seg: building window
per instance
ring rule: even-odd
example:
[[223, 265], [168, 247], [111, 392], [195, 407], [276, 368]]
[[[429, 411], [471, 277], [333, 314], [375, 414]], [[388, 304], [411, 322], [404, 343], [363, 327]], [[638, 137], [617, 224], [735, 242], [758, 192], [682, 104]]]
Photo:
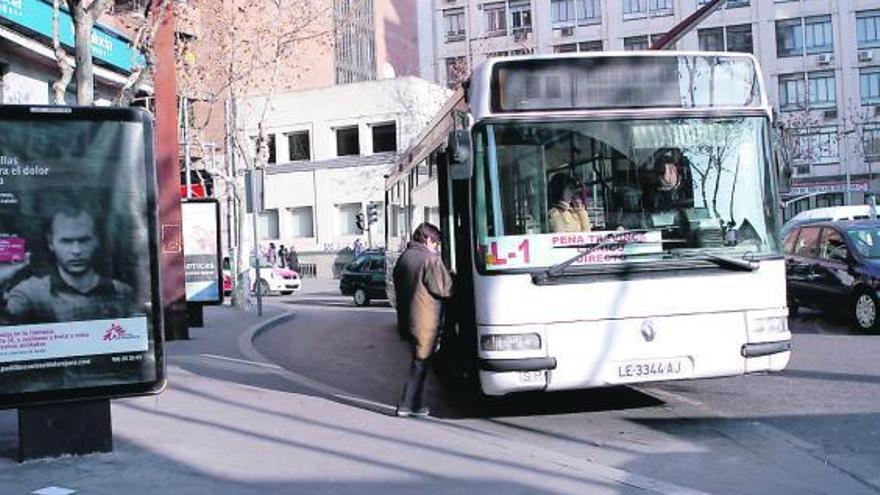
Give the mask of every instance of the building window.
[[624, 19], [642, 18], [647, 16], [647, 0], [623, 0], [623, 15]]
[[599, 40], [592, 41], [582, 42], [578, 44], [578, 50], [581, 52], [603, 51], [603, 41]]
[[880, 67], [876, 68], [864, 69], [860, 70], [860, 87], [861, 101], [863, 105], [880, 105]]
[[630, 37], [624, 38], [624, 50], [629, 51], [644, 50], [648, 50], [648, 37], [644, 35], [640, 36]]
[[[649, 36], [649, 47], [654, 45], [664, 37], [667, 33], [657, 33]], [[674, 43], [667, 46], [666, 49], [671, 50], [675, 50], [676, 44]]]
[[575, 9], [574, 0], [551, 0], [551, 9], [552, 23], [554, 28], [572, 26], [575, 21]]
[[863, 129], [862, 136], [862, 141], [865, 160], [874, 161], [880, 160], [880, 126], [875, 125], [871, 126], [867, 126]]
[[813, 72], [808, 74], [809, 88], [809, 103], [811, 108], [819, 108], [836, 107], [836, 92], [835, 77], [833, 72], [828, 71], [826, 72]]
[[289, 161], [311, 160], [309, 132], [308, 129], [303, 131], [298, 131], [287, 134], [289, 153]]
[[[274, 134], [267, 134], [266, 138], [267, 164], [272, 164], [276, 163], [276, 142]], [[260, 150], [257, 145], [258, 141], [258, 136], [251, 136], [252, 145], [255, 156], [258, 156]]]
[[727, 51], [734, 52], [753, 53], [754, 50], [752, 34], [752, 27], [749, 23], [744, 25], [730, 26], [726, 28], [726, 43]]
[[826, 53], [833, 52], [832, 24], [830, 15], [809, 17], [804, 19], [805, 29], [805, 48], [807, 54]]
[[800, 137], [801, 140], [800, 149], [805, 150], [806, 158], [815, 164], [822, 164], [834, 162], [838, 160], [839, 153], [838, 148], [838, 135], [836, 127], [824, 127], [822, 128], [806, 129]]
[[270, 240], [279, 239], [278, 209], [273, 209], [271, 210], [266, 210], [258, 214], [258, 226], [259, 238], [262, 240]]
[[[745, 7], [750, 5], [750, 0], [727, 0], [722, 7], [726, 9], [731, 8]], [[706, 4], [710, 0], [698, 0], [698, 6], [701, 7]]]
[[362, 212], [362, 207], [361, 203], [347, 203], [337, 205], [338, 231], [339, 235], [359, 235], [363, 232], [356, 227], [356, 215]]
[[873, 48], [880, 47], [880, 10], [873, 10], [869, 11], [858, 12], [856, 15], [858, 48]]
[[594, 41], [590, 41], [577, 43], [571, 43], [556, 45], [553, 47], [555, 53], [586, 52], [599, 51], [603, 51], [603, 45], [601, 40]]
[[337, 156], [356, 155], [360, 155], [359, 134], [358, 126], [352, 126], [348, 127], [335, 128], [336, 135], [337, 151]]
[[724, 35], [723, 28], [717, 27], [719, 28], [702, 29], [698, 30], [699, 47], [701, 51], [724, 51]]
[[393, 122], [389, 123], [372, 125], [372, 137], [373, 151], [374, 153], [385, 152], [392, 152], [397, 151], [396, 138], [396, 124]]
[[465, 13], [463, 8], [459, 8], [455, 9], [443, 10], [444, 25], [446, 30], [446, 43], [464, 40], [466, 35], [465, 24]]
[[465, 57], [461, 56], [462, 57], [454, 57], [445, 59], [447, 85], [451, 87], [456, 85], [467, 77], [469, 71], [467, 62]]
[[818, 165], [833, 163], [837, 162], [839, 154], [837, 128], [833, 127], [821, 127], [817, 128], [807, 128], [803, 129], [799, 132], [797, 149], [801, 150], [799, 154], [802, 161]]
[[532, 17], [530, 0], [519, 0], [517, 1], [511, 1], [509, 7], [511, 20], [510, 24], [511, 28], [514, 33], [523, 33], [532, 31]]
[[341, 84], [375, 79], [376, 58], [374, 49], [375, 43], [375, 24], [373, 16], [373, 0], [333, 0], [335, 12], [333, 13], [335, 37], [334, 51], [335, 59], [336, 83]]
[[783, 57], [798, 56], [803, 55], [803, 36], [801, 19], [792, 19], [790, 20], [776, 21], [776, 29], [777, 57]]
[[486, 28], [487, 36], [503, 36], [507, 34], [506, 15], [506, 6], [503, 2], [483, 4], [484, 15], [486, 20]]
[[307, 206], [303, 207], [287, 208], [288, 216], [289, 236], [294, 237], [303, 238], [314, 237], [313, 206]]
[[581, 25], [601, 23], [601, 14], [599, 0], [578, 0], [578, 23]]
[[805, 95], [805, 83], [803, 74], [779, 75], [779, 97], [781, 110], [793, 110], [803, 108], [806, 100]]
[[648, 0], [648, 10], [650, 16], [658, 16], [673, 15], [673, 0]]

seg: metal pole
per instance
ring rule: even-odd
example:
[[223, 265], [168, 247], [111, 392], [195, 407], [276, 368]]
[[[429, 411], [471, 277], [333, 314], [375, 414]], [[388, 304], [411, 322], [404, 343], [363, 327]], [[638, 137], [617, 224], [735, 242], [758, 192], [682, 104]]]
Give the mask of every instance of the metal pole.
[[189, 117], [188, 100], [184, 93], [181, 97], [183, 119], [182, 132], [182, 144], [184, 148], [185, 181], [186, 187], [186, 198], [191, 199], [192, 195], [191, 191], [192, 187], [191, 180], [191, 160], [189, 146], [189, 131], [188, 133]]
[[[253, 254], [255, 258], [255, 279], [254, 284], [257, 302], [257, 312], [258, 316], [262, 316], [262, 288], [260, 282], [260, 258], [258, 236], [258, 227], [257, 223], [258, 217], [258, 206], [256, 182], [257, 178], [256, 169], [251, 166], [251, 185], [252, 211], [253, 239]], [[250, 290], [246, 286], [245, 290]]]

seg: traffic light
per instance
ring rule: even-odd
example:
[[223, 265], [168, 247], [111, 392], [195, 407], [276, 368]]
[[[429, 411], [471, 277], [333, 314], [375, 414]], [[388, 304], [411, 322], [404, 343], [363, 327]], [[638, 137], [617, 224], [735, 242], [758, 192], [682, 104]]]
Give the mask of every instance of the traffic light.
[[362, 213], [357, 213], [356, 216], [356, 227], [361, 231], [365, 230], [364, 219], [364, 214]]
[[370, 203], [368, 206], [368, 220], [369, 224], [378, 223], [378, 205], [375, 203]]

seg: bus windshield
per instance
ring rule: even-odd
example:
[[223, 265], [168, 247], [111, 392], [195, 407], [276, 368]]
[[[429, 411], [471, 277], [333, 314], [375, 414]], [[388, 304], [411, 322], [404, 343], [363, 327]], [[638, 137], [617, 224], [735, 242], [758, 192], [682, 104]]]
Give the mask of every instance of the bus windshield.
[[764, 117], [740, 117], [732, 118], [682, 118], [593, 121], [515, 122], [475, 126], [475, 220], [479, 268], [488, 271], [550, 267], [583, 254], [571, 268], [624, 263], [663, 263], [701, 255], [743, 258], [778, 254], [776, 198], [770, 159], [768, 119]]

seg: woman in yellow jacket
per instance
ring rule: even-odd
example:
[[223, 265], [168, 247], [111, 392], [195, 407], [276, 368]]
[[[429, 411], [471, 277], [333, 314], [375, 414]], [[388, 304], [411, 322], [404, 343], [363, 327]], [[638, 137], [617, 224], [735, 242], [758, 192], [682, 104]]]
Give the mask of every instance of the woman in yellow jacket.
[[559, 173], [552, 177], [548, 186], [548, 194], [550, 207], [548, 211], [551, 232], [555, 233], [564, 232], [587, 232], [591, 230], [591, 224], [584, 205], [575, 197], [576, 181], [571, 177], [563, 173]]

